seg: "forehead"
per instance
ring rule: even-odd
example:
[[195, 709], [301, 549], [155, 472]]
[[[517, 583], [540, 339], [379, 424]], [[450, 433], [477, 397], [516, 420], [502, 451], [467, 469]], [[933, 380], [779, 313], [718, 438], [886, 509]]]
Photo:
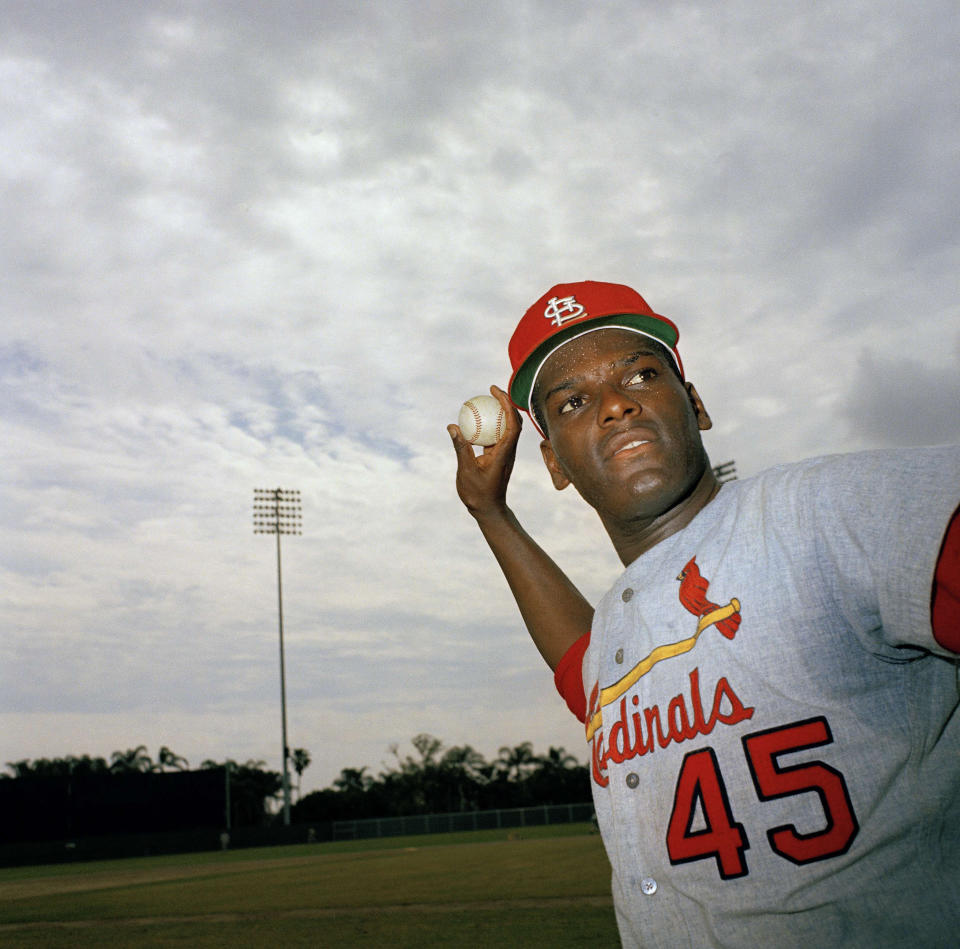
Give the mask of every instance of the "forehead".
[[663, 345], [643, 334], [620, 328], [603, 328], [588, 332], [567, 342], [550, 354], [541, 367], [536, 382], [536, 388], [541, 389], [546, 385], [568, 377], [575, 377], [613, 366], [621, 359], [632, 356], [637, 353], [648, 353], [664, 363], [665, 359]]

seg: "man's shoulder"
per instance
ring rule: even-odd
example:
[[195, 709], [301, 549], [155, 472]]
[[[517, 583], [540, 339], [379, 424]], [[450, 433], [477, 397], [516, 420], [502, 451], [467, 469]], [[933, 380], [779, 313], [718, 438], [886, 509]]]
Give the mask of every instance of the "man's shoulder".
[[754, 477], [735, 483], [728, 502], [733, 504], [739, 525], [763, 523], [782, 535], [794, 530], [811, 537], [848, 535], [863, 538], [908, 535], [915, 525], [926, 524], [925, 531], [932, 537], [939, 537], [960, 502], [960, 445], [926, 447], [890, 448], [818, 456], [768, 469]]
[[909, 479], [917, 471], [946, 473], [960, 471], [960, 445], [941, 445], [937, 446], [899, 447], [861, 450], [853, 452], [821, 454], [804, 459], [773, 466], [755, 475], [730, 483], [738, 489], [759, 487], [780, 483], [785, 484], [806, 482], [824, 486], [852, 484], [862, 487], [867, 479], [873, 477], [901, 480]]
[[756, 474], [723, 484], [717, 495], [684, 528], [661, 541], [627, 566], [602, 599], [619, 598], [624, 584], [639, 576], [657, 571], [663, 562], [671, 564], [688, 550], [698, 549], [706, 540], [736, 536], [755, 536], [752, 531], [770, 529], [809, 537], [813, 531], [833, 529], [839, 519], [886, 521], [893, 509], [911, 507], [922, 511], [929, 507], [954, 510], [960, 498], [960, 445], [911, 448], [888, 448], [819, 455], [770, 467]]

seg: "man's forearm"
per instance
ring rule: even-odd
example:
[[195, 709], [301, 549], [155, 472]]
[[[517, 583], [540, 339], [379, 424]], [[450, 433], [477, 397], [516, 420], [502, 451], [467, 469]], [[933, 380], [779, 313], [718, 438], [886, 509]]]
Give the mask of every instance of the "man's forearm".
[[477, 523], [500, 566], [517, 603], [526, 626], [536, 646], [551, 669], [555, 669], [561, 658], [577, 639], [590, 631], [594, 609], [559, 567], [527, 533], [509, 508], [505, 506], [496, 512], [477, 517]]

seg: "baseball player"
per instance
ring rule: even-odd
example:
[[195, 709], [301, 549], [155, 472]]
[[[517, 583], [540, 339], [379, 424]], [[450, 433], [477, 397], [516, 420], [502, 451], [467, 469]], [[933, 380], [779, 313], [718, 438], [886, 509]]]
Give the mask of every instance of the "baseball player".
[[[521, 526], [505, 502], [521, 421], [511, 407], [505, 438], [476, 457], [455, 426], [449, 427], [458, 458], [457, 490], [499, 561], [533, 639], [554, 672], [558, 689], [585, 726], [596, 810], [610, 863], [617, 921], [624, 946], [743, 946], [812, 947], [957, 946], [960, 937], [960, 447], [894, 450], [816, 458], [720, 486], [700, 440], [712, 421], [679, 360], [677, 327], [624, 285], [585, 282], [555, 286], [525, 313], [510, 342], [510, 400], [530, 416], [543, 438], [540, 450], [555, 488], [574, 487], [596, 511], [626, 569], [594, 610]], [[508, 408], [507, 394], [493, 386], [492, 393]]]

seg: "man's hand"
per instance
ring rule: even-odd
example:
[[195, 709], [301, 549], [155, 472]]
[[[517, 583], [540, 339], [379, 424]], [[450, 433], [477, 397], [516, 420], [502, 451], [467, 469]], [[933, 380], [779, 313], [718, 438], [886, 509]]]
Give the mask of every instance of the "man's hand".
[[448, 432], [452, 438], [458, 461], [456, 483], [458, 495], [471, 514], [478, 520], [490, 515], [502, 515], [506, 510], [506, 494], [515, 459], [517, 445], [522, 426], [521, 417], [505, 392], [496, 386], [491, 386], [490, 392], [505, 409], [506, 426], [502, 437], [494, 445], [484, 448], [482, 454], [475, 455], [473, 445], [466, 441], [457, 425], [448, 425]]

